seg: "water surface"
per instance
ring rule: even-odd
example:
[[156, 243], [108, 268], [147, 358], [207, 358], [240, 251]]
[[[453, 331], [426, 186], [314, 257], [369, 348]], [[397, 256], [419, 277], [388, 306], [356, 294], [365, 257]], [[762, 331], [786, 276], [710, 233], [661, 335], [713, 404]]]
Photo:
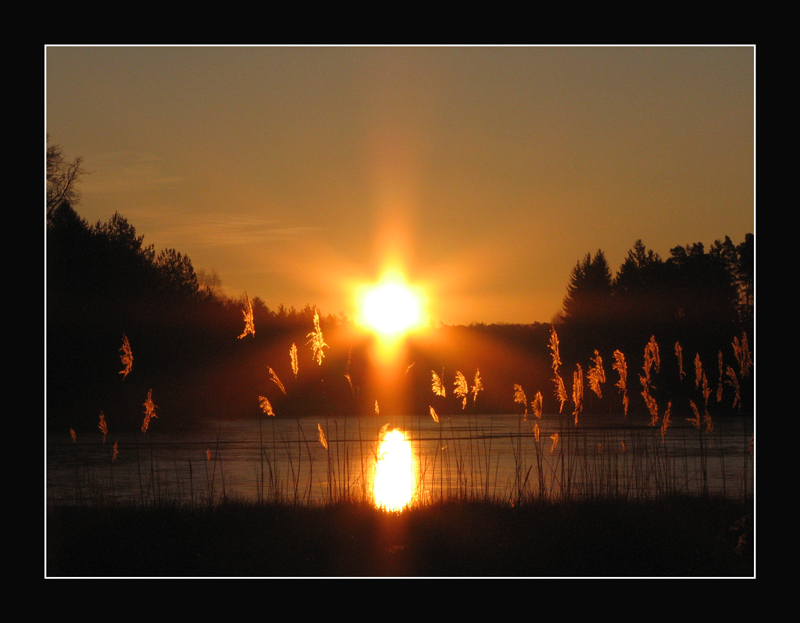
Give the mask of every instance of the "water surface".
[[[431, 417], [303, 418], [210, 422], [193, 432], [171, 433], [159, 431], [157, 420], [146, 434], [112, 435], [103, 443], [101, 433], [80, 435], [74, 442], [68, 435], [47, 435], [47, 502], [51, 504], [116, 500], [148, 504], [159, 500], [198, 504], [227, 497], [312, 503], [341, 499], [372, 499], [372, 483], [381, 431], [401, 429], [413, 447], [414, 498], [424, 502], [453, 497], [480, 497], [512, 503], [533, 497], [560, 498], [599, 495], [658, 495], [668, 493], [709, 493], [737, 496], [753, 494], [752, 419], [739, 417], [715, 421], [713, 432], [700, 432], [686, 421], [677, 421], [664, 434], [646, 420], [582, 414], [577, 427], [571, 417], [548, 415], [527, 421], [518, 415], [458, 415], [434, 421]], [[327, 447], [320, 441], [321, 426]], [[118, 453], [112, 460], [115, 441]]]

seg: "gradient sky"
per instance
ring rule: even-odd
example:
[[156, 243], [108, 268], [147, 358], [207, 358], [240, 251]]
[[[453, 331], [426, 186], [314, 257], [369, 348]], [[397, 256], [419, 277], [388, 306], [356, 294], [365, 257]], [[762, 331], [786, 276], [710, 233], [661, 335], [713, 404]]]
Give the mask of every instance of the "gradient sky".
[[614, 273], [637, 238], [666, 259], [674, 246], [729, 237], [737, 244], [754, 228], [755, 48], [736, 47], [46, 47], [46, 129], [52, 143], [61, 145], [69, 159], [82, 155], [86, 171], [78, 212], [92, 224], [120, 212], [157, 251], [169, 246], [189, 255], [196, 269], [216, 272], [229, 296], [260, 296], [269, 307], [317, 305], [322, 313], [356, 315], [354, 293], [360, 283], [376, 280], [390, 262], [427, 293], [431, 321], [451, 324], [548, 321], [561, 306], [571, 268], [587, 253], [603, 249]]

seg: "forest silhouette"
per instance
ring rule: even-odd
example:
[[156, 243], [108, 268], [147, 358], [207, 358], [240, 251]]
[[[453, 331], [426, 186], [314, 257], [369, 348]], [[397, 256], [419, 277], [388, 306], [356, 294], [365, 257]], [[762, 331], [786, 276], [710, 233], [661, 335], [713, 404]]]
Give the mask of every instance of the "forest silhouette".
[[[316, 307], [270, 309], [259, 297], [232, 298], [221, 293], [217, 277], [195, 269], [188, 256], [172, 248], [156, 251], [124, 216], [115, 213], [107, 222], [88, 223], [75, 209], [81, 161], [51, 160], [48, 148], [48, 199], [46, 222], [46, 425], [59, 431], [96, 429], [100, 413], [119, 430], [135, 431], [141, 426], [144, 399], [152, 392], [161, 428], [189, 427], [201, 420], [261, 416], [260, 396], [268, 398], [276, 416], [372, 414], [381, 391], [371, 372], [369, 336], [343, 315], [320, 314], [319, 327], [325, 342], [323, 363], [314, 360], [308, 337], [315, 330]], [[442, 325], [408, 341], [403, 379], [407, 415], [427, 414], [433, 405], [440, 414], [515, 412], [513, 385], [544, 393], [544, 412], [559, 411], [552, 392], [551, 334], [557, 330], [563, 369], [568, 382], [577, 363], [586, 367], [598, 353], [609, 362], [615, 349], [624, 353], [631, 371], [630, 411], [648, 410], [635, 382], [645, 347], [653, 336], [663, 351], [657, 394], [687, 408], [697, 389], [691, 378], [683, 381], [681, 366], [692, 370], [698, 357], [722, 387], [724, 366], [734, 361], [732, 342], [752, 336], [754, 320], [754, 236], [749, 234], [737, 245], [727, 237], [706, 248], [701, 242], [674, 247], [665, 260], [637, 240], [614, 275], [601, 250], [579, 259], [568, 278], [563, 306], [549, 323]], [[467, 406], [451, 391], [444, 398], [431, 394], [431, 371], [442, 373], [449, 390], [457, 370], [470, 378], [479, 370], [485, 390]], [[621, 397], [609, 381], [602, 397], [587, 391], [585, 413], [622, 411]], [[736, 409], [727, 400], [717, 414], [753, 412], [752, 388], [744, 388]], [[130, 347], [129, 371], [124, 368], [125, 343]], [[684, 358], [665, 355], [679, 344]], [[242, 331], [251, 312], [253, 332]], [[381, 414], [390, 414], [395, 405], [381, 405]], [[296, 368], [290, 354], [294, 346], [297, 353]], [[271, 380], [271, 374], [282, 380], [284, 388]]]

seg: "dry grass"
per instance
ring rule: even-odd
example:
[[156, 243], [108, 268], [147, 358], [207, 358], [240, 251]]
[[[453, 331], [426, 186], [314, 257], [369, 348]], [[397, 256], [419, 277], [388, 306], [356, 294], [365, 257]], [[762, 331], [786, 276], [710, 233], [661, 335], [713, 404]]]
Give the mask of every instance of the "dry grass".
[[311, 345], [313, 353], [313, 359], [320, 365], [322, 364], [322, 360], [324, 357], [324, 348], [328, 347], [327, 343], [325, 342], [321, 331], [318, 312], [315, 308], [314, 319], [314, 330], [307, 335], [309, 344]]
[[441, 377], [434, 371], [432, 371], [432, 390], [435, 395], [442, 397], [446, 397], [446, 390], [443, 382]]
[[455, 388], [454, 391], [455, 396], [462, 401], [462, 410], [466, 408], [467, 400], [469, 393], [469, 387], [465, 376], [460, 371], [456, 371], [456, 379], [454, 383]]
[[254, 318], [252, 305], [249, 298], [245, 292], [245, 306], [243, 310], [243, 314], [245, 326], [242, 334], [237, 337], [241, 339], [249, 335], [255, 336]]
[[290, 360], [292, 371], [296, 379], [299, 371], [298, 360], [298, 354], [297, 347], [295, 343], [293, 343], [290, 349]]
[[143, 404], [144, 408], [144, 414], [145, 414], [141, 430], [143, 434], [146, 433], [149, 427], [151, 419], [157, 418], [156, 407], [152, 399], [152, 389], [150, 389], [146, 400]]
[[123, 342], [120, 351], [122, 353], [120, 357], [124, 369], [119, 372], [125, 379], [132, 370], [133, 360], [133, 356], [130, 344], [127, 336], [123, 333]]

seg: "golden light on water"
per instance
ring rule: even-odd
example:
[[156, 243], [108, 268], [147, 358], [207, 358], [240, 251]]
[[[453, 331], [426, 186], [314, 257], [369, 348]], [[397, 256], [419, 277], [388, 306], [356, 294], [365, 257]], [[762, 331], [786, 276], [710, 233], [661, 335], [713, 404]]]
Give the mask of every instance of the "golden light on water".
[[376, 506], [387, 511], [396, 512], [403, 510], [413, 499], [415, 486], [414, 463], [412, 449], [410, 442], [406, 440], [404, 434], [398, 430], [388, 431], [381, 441], [378, 451], [374, 482], [374, 497]]

